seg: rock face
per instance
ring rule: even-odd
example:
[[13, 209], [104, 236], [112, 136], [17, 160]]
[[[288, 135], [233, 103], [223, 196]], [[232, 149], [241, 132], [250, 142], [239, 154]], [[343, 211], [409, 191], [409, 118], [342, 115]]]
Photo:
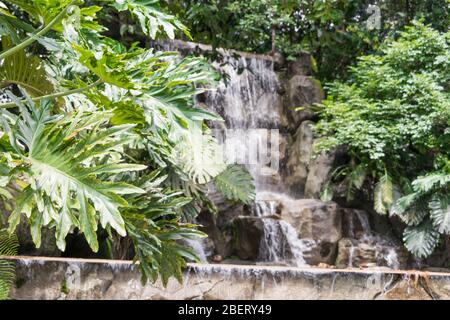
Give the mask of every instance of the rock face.
[[336, 204], [331, 202], [327, 203], [313, 199], [300, 199], [292, 202], [287, 205], [282, 203], [281, 213], [281, 217], [293, 226], [297, 231], [300, 239], [307, 241], [309, 245], [307, 250], [303, 252], [303, 257], [308, 264], [315, 265], [322, 263], [333, 264], [338, 242], [341, 237], [341, 216]]
[[[314, 119], [316, 113], [309, 107], [314, 103], [321, 102], [324, 98], [324, 94], [319, 82], [312, 77], [300, 74], [291, 76], [287, 83], [288, 100], [289, 102], [288, 114], [292, 119], [294, 124], [299, 125], [302, 121]], [[302, 108], [299, 110], [295, 110], [295, 108]]]
[[244, 300], [275, 299], [321, 300], [330, 299], [336, 300], [393, 299], [418, 299], [422, 300], [441, 299], [450, 299], [450, 274], [446, 273], [399, 272], [381, 268], [362, 270], [339, 270], [312, 268], [300, 268], [222, 265], [204, 265], [190, 264], [185, 271], [183, 284], [179, 284], [173, 277], [165, 288], [159, 281], [142, 286], [140, 282], [140, 275], [136, 266], [128, 261], [91, 260], [44, 258], [34, 259], [22, 258], [17, 260], [17, 284], [12, 290], [12, 299], [22, 300], [27, 299], [67, 300], [78, 299], [120, 299], [163, 300], [167, 299], [180, 300], [196, 300], [215, 299]]
[[[405, 266], [406, 256], [395, 238], [402, 234], [402, 230], [396, 234], [389, 234], [383, 231], [372, 221], [376, 232], [371, 230], [367, 214], [362, 211], [339, 208], [336, 203], [319, 201], [321, 194], [334, 169], [348, 160], [344, 148], [318, 154], [314, 152], [314, 127], [318, 117], [312, 106], [324, 100], [324, 93], [319, 82], [312, 77], [311, 56], [303, 52], [298, 54], [296, 61], [285, 61], [280, 57], [242, 53], [224, 50], [218, 50], [224, 63], [213, 62], [214, 66], [229, 76], [227, 83], [221, 82], [217, 89], [206, 92], [196, 100], [198, 104], [221, 115], [225, 121], [220, 123], [213, 123], [212, 127], [217, 130], [277, 129], [279, 134], [277, 167], [266, 161], [268, 157], [259, 155], [265, 162], [255, 168], [247, 163], [249, 171], [253, 174], [257, 192], [257, 202], [249, 206], [239, 206], [231, 204], [218, 196], [213, 199], [220, 212], [216, 215], [206, 212], [201, 213], [198, 221], [210, 238], [205, 251], [210, 252], [209, 261], [215, 255], [224, 259], [237, 257], [246, 261], [282, 263], [287, 261], [293, 265], [309, 264], [316, 265], [321, 263], [346, 267], [363, 267], [367, 265], [377, 265], [395, 267]], [[183, 54], [209, 52], [213, 49], [203, 45], [176, 41], [162, 46], [166, 49], [178, 50]], [[248, 143], [243, 133], [238, 135], [233, 145], [241, 155]], [[269, 139], [266, 151], [272, 151], [273, 141]], [[269, 137], [265, 130], [260, 138]], [[334, 200], [344, 203], [337, 195]], [[388, 223], [384, 229], [391, 228], [392, 223]]]
[[407, 261], [407, 253], [401, 243], [392, 238], [376, 233], [371, 230], [367, 213], [361, 210], [349, 209], [340, 209], [344, 221], [343, 234], [344, 237], [339, 241], [338, 248], [338, 253], [335, 264], [338, 268], [355, 267], [378, 266], [386, 266], [394, 269], [405, 268]]
[[41, 256], [54, 256], [56, 257], [61, 256], [61, 251], [57, 248], [55, 234], [54, 229], [48, 229], [47, 227], [43, 227], [41, 237], [42, 240], [40, 248], [36, 248], [31, 236], [30, 228], [23, 217], [17, 228], [16, 232], [20, 244], [19, 251], [20, 255]]
[[264, 236], [264, 224], [261, 218], [257, 217], [245, 216], [238, 216], [234, 221], [234, 251], [238, 257], [244, 260], [257, 260], [259, 255], [261, 242]]
[[329, 180], [334, 164], [335, 156], [333, 152], [328, 153], [322, 153], [315, 157], [310, 165], [310, 169], [308, 175], [305, 185], [305, 198], [320, 198], [321, 192], [323, 190], [325, 183]]
[[314, 123], [311, 121], [303, 121], [299, 127], [294, 137], [294, 142], [290, 145], [287, 165], [286, 184], [288, 185], [292, 193], [299, 197], [304, 195], [304, 190], [309, 171], [309, 167], [313, 151], [313, 129]]

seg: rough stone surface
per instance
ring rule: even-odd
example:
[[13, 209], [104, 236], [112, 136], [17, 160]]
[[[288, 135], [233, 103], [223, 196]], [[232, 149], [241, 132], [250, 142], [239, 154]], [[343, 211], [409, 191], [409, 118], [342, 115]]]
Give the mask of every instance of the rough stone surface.
[[397, 269], [406, 267], [408, 254], [399, 240], [385, 234], [380, 234], [373, 231], [370, 225], [368, 214], [362, 210], [347, 208], [341, 208], [342, 222], [342, 232], [343, 238], [339, 241], [338, 248], [338, 252], [335, 264], [338, 268], [373, 266], [385, 266]]
[[261, 240], [264, 236], [264, 225], [262, 219], [258, 217], [246, 216], [240, 216], [233, 220], [234, 240], [234, 253], [240, 258], [246, 260], [256, 260], [258, 257], [260, 249]]
[[333, 168], [335, 156], [334, 152], [330, 152], [328, 153], [322, 153], [316, 156], [312, 161], [310, 165], [310, 169], [308, 175], [305, 186], [305, 197], [319, 199], [325, 184], [329, 179]]
[[308, 248], [303, 254], [305, 261], [312, 266], [321, 263], [333, 264], [337, 247], [337, 243], [341, 237], [341, 215], [336, 204], [332, 202], [325, 203], [319, 200], [311, 199], [295, 200], [295, 203], [281, 209], [281, 217], [293, 226], [298, 232], [300, 238], [310, 242]]
[[286, 167], [287, 171], [285, 183], [289, 186], [291, 193], [297, 196], [302, 196], [304, 193], [305, 186], [308, 175], [310, 163], [313, 151], [313, 128], [314, 124], [311, 120], [302, 122], [295, 135], [293, 143], [289, 146], [289, 153]]
[[23, 217], [16, 230], [16, 234], [17, 234], [20, 245], [19, 250], [20, 250], [20, 254], [34, 256], [53, 256], [57, 257], [61, 256], [61, 251], [57, 248], [55, 235], [55, 231], [45, 227], [42, 228], [41, 235], [42, 242], [40, 248], [36, 248], [31, 236], [30, 228], [28, 224]]
[[[294, 124], [298, 125], [305, 120], [312, 120], [315, 116], [315, 112], [310, 107], [312, 104], [320, 102], [324, 99], [324, 93], [318, 81], [309, 76], [298, 74], [290, 78], [287, 83], [288, 103], [288, 114], [292, 119]], [[295, 111], [295, 109], [300, 107], [304, 109]]]
[[12, 289], [12, 298], [17, 300], [30, 299], [64, 300], [79, 299], [125, 299], [160, 300], [169, 299], [182, 300], [205, 299], [268, 299], [325, 300], [329, 299], [348, 300], [375, 299], [450, 299], [450, 273], [429, 273], [414, 271], [406, 272], [394, 271], [384, 268], [341, 270], [314, 268], [297, 268], [229, 265], [205, 265], [191, 264], [185, 271], [183, 285], [172, 278], [165, 289], [159, 281], [154, 284], [141, 285], [139, 273], [136, 266], [127, 261], [90, 260], [51, 258], [16, 258], [18, 285]]

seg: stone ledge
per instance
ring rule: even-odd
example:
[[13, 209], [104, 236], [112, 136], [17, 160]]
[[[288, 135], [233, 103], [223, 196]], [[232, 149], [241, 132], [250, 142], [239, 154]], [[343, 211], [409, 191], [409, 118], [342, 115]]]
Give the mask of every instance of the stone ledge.
[[17, 285], [12, 291], [12, 299], [174, 299], [178, 300], [207, 299], [328, 299], [450, 299], [450, 273], [392, 270], [386, 268], [356, 269], [297, 268], [278, 266], [259, 266], [216, 264], [189, 264], [185, 272], [183, 285], [172, 278], [165, 289], [160, 281], [142, 286], [138, 269], [131, 261], [74, 259], [69, 258], [24, 257], [6, 257], [17, 262]]

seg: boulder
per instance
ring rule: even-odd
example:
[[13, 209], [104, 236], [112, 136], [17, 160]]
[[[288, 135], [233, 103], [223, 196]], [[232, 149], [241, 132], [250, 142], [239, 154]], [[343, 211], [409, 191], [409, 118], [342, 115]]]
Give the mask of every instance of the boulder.
[[341, 213], [342, 217], [342, 236], [346, 238], [359, 239], [371, 233], [371, 227], [369, 222], [369, 218], [367, 212], [361, 210], [349, 208], [340, 208]]
[[332, 170], [334, 166], [335, 154], [334, 152], [323, 152], [318, 155], [312, 159], [309, 169], [308, 175], [306, 180], [305, 189], [305, 197], [318, 199], [320, 196], [326, 183], [329, 181]]
[[[287, 102], [288, 108], [287, 112], [289, 117], [292, 121], [292, 123], [296, 128], [302, 121], [314, 119], [316, 115], [314, 111], [310, 108], [312, 104], [321, 102], [324, 98], [324, 93], [319, 81], [311, 77], [303, 75], [295, 75], [287, 81]], [[297, 108], [303, 108], [300, 110], [294, 110]]]
[[56, 243], [55, 230], [44, 226], [41, 230], [41, 244], [40, 248], [36, 248], [31, 236], [30, 227], [23, 216], [16, 230], [20, 246], [19, 247], [19, 255], [36, 256], [42, 256], [57, 257], [61, 256], [62, 252], [58, 249]]
[[338, 253], [335, 264], [338, 268], [357, 267], [367, 267], [371, 266], [384, 267], [388, 267], [394, 269], [400, 269], [406, 267], [408, 255], [402, 244], [395, 241], [384, 236], [376, 234], [373, 234], [369, 236], [365, 236], [360, 239], [344, 238], [341, 239], [338, 244]]
[[281, 218], [290, 224], [296, 231], [300, 240], [302, 240], [304, 245], [303, 257], [306, 263], [312, 265], [316, 265], [320, 263], [332, 264], [334, 261], [337, 250], [337, 244], [341, 236], [341, 213], [335, 203], [331, 202], [325, 202], [314, 199], [305, 199], [295, 200], [290, 198], [278, 196], [273, 196], [274, 200], [277, 204], [277, 212], [280, 212]]
[[313, 153], [313, 129], [314, 123], [308, 120], [301, 123], [295, 135], [293, 143], [290, 145], [286, 169], [286, 177], [285, 182], [295, 196], [302, 196], [304, 193], [305, 186], [308, 175], [309, 168], [311, 157]]
[[240, 259], [247, 260], [257, 260], [259, 256], [261, 241], [264, 236], [264, 224], [261, 218], [257, 217], [249, 216], [238, 216], [233, 222], [234, 239], [233, 244], [233, 251]]
[[297, 55], [296, 59], [293, 61], [289, 61], [287, 67], [287, 76], [291, 77], [297, 75], [308, 75], [306, 76], [312, 75], [311, 57], [310, 53], [306, 52], [299, 52]]

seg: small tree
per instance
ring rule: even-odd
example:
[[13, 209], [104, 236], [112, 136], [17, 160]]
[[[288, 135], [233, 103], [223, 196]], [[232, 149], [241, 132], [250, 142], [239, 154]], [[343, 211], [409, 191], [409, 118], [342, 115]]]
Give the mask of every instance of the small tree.
[[325, 150], [345, 144], [351, 157], [350, 165], [337, 171], [334, 182], [345, 183], [350, 197], [355, 189], [361, 189], [366, 181], [372, 186], [374, 207], [379, 214], [397, 214], [408, 226], [403, 234], [406, 247], [417, 256], [424, 257], [432, 253], [438, 243], [439, 234], [450, 234], [450, 202], [448, 196], [450, 177], [450, 91], [450, 33], [441, 33], [419, 22], [415, 22], [395, 40], [386, 41], [378, 54], [362, 57], [357, 65], [351, 69], [351, 77], [347, 83], [335, 82], [329, 86], [329, 96], [320, 109], [322, 119], [317, 126], [317, 133], [320, 138], [317, 147]]

